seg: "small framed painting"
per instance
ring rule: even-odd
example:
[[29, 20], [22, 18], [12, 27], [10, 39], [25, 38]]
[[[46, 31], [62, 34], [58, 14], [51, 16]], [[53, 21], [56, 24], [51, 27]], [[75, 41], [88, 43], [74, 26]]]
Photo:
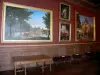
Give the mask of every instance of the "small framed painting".
[[3, 14], [2, 19], [3, 17], [2, 22], [3, 20], [2, 25], [2, 39], [1, 39], [3, 43], [27, 43], [42, 42], [52, 42], [52, 14], [53, 12], [51, 10], [39, 8], [27, 6], [16, 4], [5, 2], [4, 1], [3, 8]]
[[60, 3], [60, 19], [64, 20], [68, 20], [69, 22], [70, 18], [70, 5], [68, 5], [64, 3]]
[[66, 22], [60, 22], [59, 25], [59, 41], [71, 41], [71, 24]]
[[82, 40], [95, 41], [95, 17], [91, 17], [85, 16], [77, 12], [76, 13], [76, 25], [75, 30], [76, 34], [75, 35], [76, 39], [75, 40], [77, 41]]

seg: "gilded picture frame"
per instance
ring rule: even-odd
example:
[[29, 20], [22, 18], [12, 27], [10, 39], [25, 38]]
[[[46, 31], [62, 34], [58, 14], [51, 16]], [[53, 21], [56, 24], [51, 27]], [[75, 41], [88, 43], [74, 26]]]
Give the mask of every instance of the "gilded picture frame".
[[69, 5], [65, 3], [60, 3], [60, 14], [59, 12], [60, 18], [61, 20], [65, 20], [70, 21], [70, 5]]
[[71, 41], [71, 24], [70, 23], [61, 21], [59, 24], [59, 41]]
[[75, 23], [76, 21], [75, 28], [75, 40], [77, 41], [84, 40], [91, 41], [95, 41], [96, 39], [95, 25], [95, 17], [86, 16], [81, 14], [77, 12], [76, 11], [76, 16], [75, 14], [76, 18]]
[[2, 39], [2, 43], [27, 43], [42, 42], [51, 42], [53, 41], [52, 36], [53, 38], [52, 27], [53, 22], [52, 19], [53, 13], [52, 11], [47, 9], [39, 8], [28, 6], [17, 4], [6, 2], [4, 2], [3, 5], [2, 23], [1, 32], [2, 36], [1, 41]]

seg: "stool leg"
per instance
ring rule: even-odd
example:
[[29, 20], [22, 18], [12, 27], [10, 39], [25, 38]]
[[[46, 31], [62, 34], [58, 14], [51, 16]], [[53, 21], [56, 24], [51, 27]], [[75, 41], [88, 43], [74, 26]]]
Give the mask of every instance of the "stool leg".
[[50, 72], [51, 70], [51, 60], [50, 62]]
[[14, 64], [14, 71], [15, 75], [16, 75], [16, 64]]
[[44, 63], [46, 62], [43, 62], [42, 69], [42, 73], [44, 73]]
[[70, 66], [72, 62], [72, 61], [73, 60], [69, 60]]
[[24, 67], [25, 69], [25, 75], [26, 75], [26, 63]]

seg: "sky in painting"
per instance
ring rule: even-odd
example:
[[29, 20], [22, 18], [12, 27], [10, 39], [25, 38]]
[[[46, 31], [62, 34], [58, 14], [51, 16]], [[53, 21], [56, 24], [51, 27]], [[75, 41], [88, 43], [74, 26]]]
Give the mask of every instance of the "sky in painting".
[[92, 17], [88, 17], [81, 15], [80, 16], [80, 20], [81, 22], [85, 20], [86, 17], [88, 21], [92, 26], [93, 24], [93, 18]]
[[47, 12], [36, 10], [27, 10], [33, 12], [33, 14], [29, 16], [31, 18], [27, 21], [34, 29], [34, 27], [38, 27], [46, 29], [45, 24], [43, 22], [43, 18], [41, 17], [45, 16], [45, 13]]

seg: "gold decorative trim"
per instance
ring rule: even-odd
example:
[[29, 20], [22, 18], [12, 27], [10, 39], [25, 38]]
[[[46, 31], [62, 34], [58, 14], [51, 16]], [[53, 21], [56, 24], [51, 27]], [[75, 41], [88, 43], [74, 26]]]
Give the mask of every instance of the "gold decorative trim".
[[76, 22], [77, 18], [77, 14], [79, 14], [83, 16], [88, 17], [93, 19], [93, 37], [92, 38], [94, 39], [90, 40], [89, 39], [89, 38], [86, 40], [91, 41], [96, 41], [96, 28], [95, 21], [95, 17], [91, 17], [80, 14], [78, 11], [75, 11], [75, 41], [78, 41], [81, 39], [78, 40], [77, 37], [77, 20]]
[[[71, 12], [71, 6], [69, 4], [65, 3], [62, 3], [61, 1], [59, 8], [60, 8], [59, 13], [59, 17], [61, 20], [70, 21], [71, 15], [70, 16]], [[65, 19], [61, 17], [61, 4], [62, 4], [69, 7], [69, 12], [68, 10], [69, 15], [68, 13], [68, 19]]]
[[[2, 15], [2, 20], [1, 33], [1, 43], [35, 43], [48, 42], [53, 42], [53, 11], [48, 9], [40, 8], [38, 8], [30, 6], [23, 5], [12, 3], [7, 2], [3, 2], [3, 6]], [[5, 28], [4, 30], [5, 26], [5, 22], [6, 18], [5, 20], [6, 12], [6, 6], [16, 7], [21, 8], [29, 9], [38, 10], [46, 12], [49, 12], [50, 14], [50, 39], [48, 40], [42, 40], [44, 39], [40, 40], [42, 39], [38, 40], [28, 40], [30, 39], [26, 40], [21, 40], [23, 39], [19, 40], [15, 40], [11, 39], [13, 40], [7, 40], [9, 39], [5, 40]]]
[[[71, 23], [69, 23], [65, 21], [60, 21], [59, 24], [59, 42], [71, 42], [72, 41], [71, 38], [71, 32], [72, 34], [71, 29]], [[60, 32], [61, 28], [61, 24], [64, 24], [69, 25], [69, 40], [62, 40], [60, 39], [61, 33], [60, 34], [61, 30]]]

